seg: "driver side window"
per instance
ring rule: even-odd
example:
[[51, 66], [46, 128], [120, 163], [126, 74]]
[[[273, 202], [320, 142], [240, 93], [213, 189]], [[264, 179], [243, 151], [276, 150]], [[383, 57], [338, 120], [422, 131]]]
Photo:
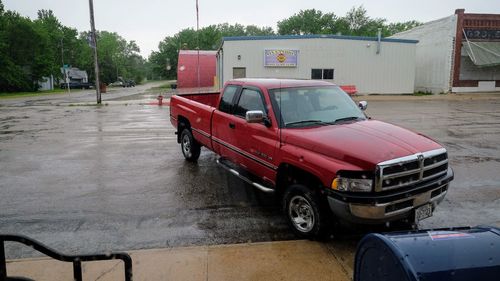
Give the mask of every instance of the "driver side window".
[[266, 112], [265, 104], [259, 91], [252, 89], [243, 89], [238, 102], [235, 109], [234, 114], [238, 116], [245, 117], [247, 111], [255, 110], [259, 110], [263, 112], [265, 117], [267, 114], [267, 110]]

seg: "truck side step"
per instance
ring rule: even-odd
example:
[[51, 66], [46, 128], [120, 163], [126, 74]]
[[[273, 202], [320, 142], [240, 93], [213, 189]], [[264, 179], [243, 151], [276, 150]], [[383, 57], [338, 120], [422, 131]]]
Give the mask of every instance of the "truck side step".
[[272, 188], [268, 187], [261, 183], [259, 183], [249, 178], [251, 177], [246, 175], [249, 173], [243, 171], [241, 172], [236, 169], [238, 168], [233, 168], [230, 161], [222, 157], [216, 160], [217, 164], [239, 178], [263, 192], [268, 193], [273, 193], [275, 190]]

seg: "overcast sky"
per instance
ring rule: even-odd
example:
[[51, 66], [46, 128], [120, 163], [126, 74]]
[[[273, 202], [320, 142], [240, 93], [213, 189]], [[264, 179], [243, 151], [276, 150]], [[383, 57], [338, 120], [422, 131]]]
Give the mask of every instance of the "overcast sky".
[[[270, 26], [276, 30], [277, 21], [287, 18], [302, 9], [309, 9], [313, 8], [326, 12], [332, 12], [342, 17], [352, 6], [364, 5], [370, 17], [377, 17], [384, 18], [391, 22], [405, 21], [414, 19], [425, 22], [451, 15], [458, 8], [465, 8], [468, 13], [500, 13], [500, 0], [415, 0], [411, 1], [397, 0], [358, 1], [336, 0], [255, 0], [244, 1], [238, 0], [199, 0], [200, 18], [200, 27], [225, 22], [247, 25]], [[185, 28], [196, 26], [195, 0], [94, 0], [94, 5], [97, 29], [117, 32], [128, 40], [135, 40], [141, 49], [141, 54], [146, 58], [152, 50], [157, 50], [158, 43], [166, 36], [170, 36]], [[36, 18], [37, 11], [41, 9], [51, 9], [64, 25], [76, 28], [80, 31], [90, 30], [88, 0], [2, 0], [7, 10], [13, 10], [31, 18]]]

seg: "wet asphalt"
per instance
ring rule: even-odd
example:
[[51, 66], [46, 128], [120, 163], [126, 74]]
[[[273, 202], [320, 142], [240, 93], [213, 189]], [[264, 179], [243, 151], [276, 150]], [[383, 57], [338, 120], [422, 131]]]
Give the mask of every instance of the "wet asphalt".
[[[169, 119], [169, 107], [150, 105], [152, 94], [141, 94], [149, 85], [128, 89], [118, 89], [102, 97], [107, 106], [90, 105], [95, 98], [93, 91], [86, 91], [72, 97], [62, 96], [0, 100], [0, 233], [17, 233], [27, 235], [66, 253], [87, 253], [180, 246], [222, 244], [296, 239], [288, 228], [274, 198], [256, 190], [220, 168], [215, 163], [216, 156], [204, 148], [197, 164], [185, 163]], [[403, 126], [425, 134], [442, 143], [448, 150], [455, 177], [445, 201], [437, 209], [433, 217], [422, 222], [421, 228], [432, 228], [483, 224], [500, 225], [500, 97], [488, 100], [374, 101], [369, 103], [368, 114], [374, 118]], [[31, 252], [17, 245], [8, 245], [8, 257], [30, 256]], [[358, 238], [347, 239], [346, 245], [352, 250]], [[333, 248], [342, 247], [342, 239], [330, 241]]]

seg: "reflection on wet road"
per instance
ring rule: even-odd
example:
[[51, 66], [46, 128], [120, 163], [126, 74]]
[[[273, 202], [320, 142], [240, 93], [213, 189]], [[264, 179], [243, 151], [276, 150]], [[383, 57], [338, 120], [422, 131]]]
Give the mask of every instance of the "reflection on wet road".
[[217, 167], [214, 154], [204, 151], [197, 165], [185, 162], [176, 143], [175, 131], [168, 122], [168, 108], [117, 105], [99, 107], [24, 107], [22, 111], [13, 107], [1, 107], [0, 126], [0, 191], [0, 232], [25, 234], [41, 240], [57, 249], [90, 252], [106, 249], [119, 250], [187, 245], [231, 243], [293, 239], [272, 198], [259, 193]]
[[[19, 233], [31, 236], [67, 253], [88, 253], [107, 250], [123, 250], [190, 245], [198, 245], [294, 239], [273, 197], [260, 193], [215, 165], [216, 156], [204, 149], [197, 164], [186, 163], [183, 159], [170, 123], [168, 107], [140, 105], [78, 106], [12, 103], [0, 107], [0, 232]], [[375, 118], [401, 125], [423, 133], [441, 142], [447, 147], [456, 176], [446, 199], [438, 208], [434, 217], [423, 222], [423, 227], [438, 227], [500, 223], [500, 152], [497, 147], [500, 140], [500, 99], [483, 101], [398, 101], [370, 102], [369, 114]], [[356, 239], [330, 243], [331, 248], [353, 250]], [[17, 257], [26, 253], [20, 248], [11, 248]]]
[[422, 222], [422, 227], [430, 228], [467, 225], [490, 224], [500, 225], [500, 102], [499, 98], [488, 100], [432, 101], [410, 102], [388, 102], [372, 103], [370, 113], [375, 118], [394, 123], [425, 134], [443, 144], [448, 150], [451, 165], [455, 173], [455, 179], [452, 183], [447, 196], [438, 208], [433, 217]]

